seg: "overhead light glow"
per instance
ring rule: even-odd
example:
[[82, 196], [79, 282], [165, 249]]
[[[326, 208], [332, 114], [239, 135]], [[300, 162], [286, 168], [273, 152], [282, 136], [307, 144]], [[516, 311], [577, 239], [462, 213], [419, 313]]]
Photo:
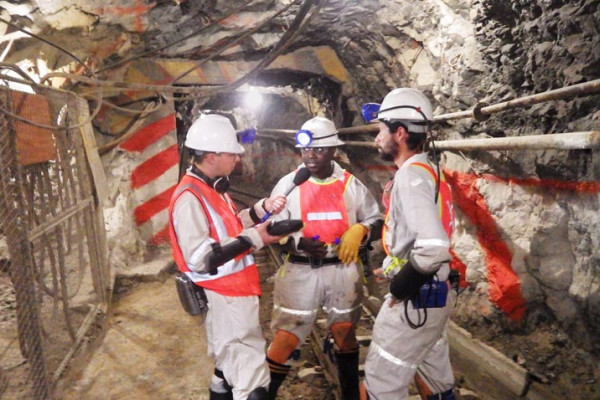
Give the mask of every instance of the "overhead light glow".
[[245, 93], [244, 101], [245, 105], [248, 109], [249, 109], [253, 111], [257, 111], [261, 106], [263, 102], [263, 95], [259, 92], [254, 90], [250, 90]]

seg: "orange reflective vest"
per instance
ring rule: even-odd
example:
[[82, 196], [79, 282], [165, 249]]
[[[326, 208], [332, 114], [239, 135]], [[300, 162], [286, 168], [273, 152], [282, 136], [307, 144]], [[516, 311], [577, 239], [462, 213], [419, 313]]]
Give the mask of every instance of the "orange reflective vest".
[[307, 238], [315, 238], [327, 244], [332, 244], [344, 234], [349, 226], [344, 197], [344, 192], [353, 176], [345, 170], [342, 180], [333, 180], [329, 182], [317, 182], [309, 180], [298, 187], [300, 201], [301, 217], [304, 224], [303, 232], [303, 236]]
[[236, 237], [243, 231], [242, 221], [237, 217], [234, 204], [227, 194], [220, 195], [203, 181], [189, 175], [184, 175], [177, 187], [170, 201], [169, 210], [170, 223], [169, 228], [170, 240], [175, 262], [181, 272], [185, 274], [198, 285], [224, 295], [231, 296], [261, 295], [258, 270], [250, 251], [242, 253], [218, 268], [218, 274], [214, 275], [207, 273], [198, 273], [191, 270], [188, 266], [178, 243], [173, 223], [173, 209], [177, 200], [184, 192], [189, 191], [199, 200], [209, 224], [209, 235], [215, 242], [219, 242], [228, 237]]
[[[453, 208], [451, 188], [442, 172], [440, 181], [439, 192], [437, 200], [439, 215], [444, 229], [449, 239], [452, 235], [454, 224], [454, 212]], [[384, 197], [382, 200], [386, 206], [386, 215], [382, 233], [382, 245], [386, 254], [391, 256], [388, 247], [386, 243], [386, 239], [389, 214], [391, 208], [390, 199]], [[416, 162], [410, 164], [409, 167], [415, 166], [424, 169], [431, 175], [434, 182], [437, 182], [437, 174], [429, 164]]]

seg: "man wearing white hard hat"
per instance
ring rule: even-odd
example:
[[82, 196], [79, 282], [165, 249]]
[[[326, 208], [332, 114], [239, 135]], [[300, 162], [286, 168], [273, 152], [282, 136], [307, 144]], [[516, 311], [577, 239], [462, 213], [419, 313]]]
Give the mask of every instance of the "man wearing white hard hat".
[[422, 399], [455, 400], [454, 377], [449, 358], [449, 349], [445, 334], [447, 325], [456, 300], [456, 292], [449, 281], [450, 242], [454, 221], [451, 191], [436, 163], [430, 162], [424, 149], [433, 116], [431, 104], [424, 94], [415, 89], [399, 88], [390, 92], [384, 99], [376, 116], [380, 129], [375, 141], [383, 158], [394, 162], [398, 168], [394, 178], [383, 230], [382, 245], [387, 256], [378, 274], [390, 280], [390, 291], [376, 319], [365, 365], [365, 385], [360, 397], [375, 400], [402, 400], [408, 398], [408, 387], [414, 378]]
[[[215, 372], [210, 383], [209, 400], [265, 400], [270, 379], [268, 367], [265, 360], [265, 341], [259, 323], [259, 297], [261, 293], [257, 268], [251, 252], [276, 241], [282, 237], [268, 235], [267, 223], [255, 225], [268, 211], [276, 215], [284, 206], [287, 200], [283, 195], [261, 200], [251, 208], [237, 212], [233, 202], [227, 193], [228, 177], [244, 152], [243, 147], [238, 143], [236, 133], [229, 119], [218, 114], [203, 115], [192, 124], [187, 133], [185, 144], [192, 158], [191, 165], [173, 193], [169, 209], [170, 223], [170, 237], [175, 261], [184, 278], [191, 282], [208, 303], [208, 309], [203, 311], [208, 344], [208, 353], [215, 361]], [[189, 349], [188, 353], [193, 355], [195, 350]]]
[[[335, 343], [333, 350], [337, 364], [343, 400], [358, 399], [359, 382], [358, 375], [358, 345], [355, 333], [355, 325], [360, 318], [362, 294], [362, 269], [359, 265], [358, 248], [365, 243], [371, 233], [380, 237], [382, 218], [377, 202], [366, 186], [333, 160], [336, 148], [344, 144], [338, 137], [336, 127], [332, 121], [323, 117], [316, 117], [306, 121], [296, 135], [297, 146], [300, 150], [303, 162], [297, 169], [307, 168], [310, 172], [310, 179], [289, 193], [287, 205], [274, 219], [301, 219], [305, 225], [302, 230], [291, 235], [286, 245], [285, 263], [275, 275], [274, 290], [274, 307], [271, 327], [274, 332], [274, 338], [267, 352], [271, 376], [270, 394], [273, 399], [291, 367], [288, 360], [311, 331], [318, 309], [322, 307], [327, 312], [327, 326]], [[281, 179], [270, 195], [275, 196], [285, 192], [293, 183], [296, 172], [292, 172]]]

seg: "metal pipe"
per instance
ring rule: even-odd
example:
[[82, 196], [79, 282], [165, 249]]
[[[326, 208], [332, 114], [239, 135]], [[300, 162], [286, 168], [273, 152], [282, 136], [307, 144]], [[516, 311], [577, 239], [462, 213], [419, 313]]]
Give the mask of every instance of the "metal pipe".
[[372, 124], [352, 127], [342, 128], [341, 128], [337, 131], [341, 134], [353, 134], [360, 133], [377, 132], [379, 129], [378, 124], [374, 123]]
[[[366, 125], [353, 127], [339, 128], [338, 131], [339, 134], [352, 134], [368, 132], [375, 132], [379, 129], [377, 124]], [[290, 137], [294, 137], [298, 130], [285, 129], [269, 128], [260, 128], [257, 130], [261, 133], [283, 135], [289, 135]]]
[[[447, 151], [497, 150], [531, 149], [532, 150], [555, 149], [584, 149], [600, 147], [600, 131], [586, 131], [582, 132], [575, 132], [539, 135], [509, 137], [497, 138], [482, 138], [451, 140], [435, 141], [436, 150]], [[284, 136], [291, 139], [296, 132], [295, 130], [279, 129], [261, 129], [259, 132], [265, 136], [271, 134], [271, 135]], [[350, 141], [344, 140], [345, 145], [357, 147], [377, 148], [377, 145], [372, 141]], [[341, 128], [340, 133], [344, 130], [349, 128]]]
[[377, 144], [375, 142], [371, 141], [366, 142], [360, 141], [344, 141], [344, 143], [348, 146], [362, 147], [377, 148]]
[[[487, 106], [480, 104], [476, 105], [473, 109], [459, 112], [444, 114], [438, 116], [434, 116], [433, 121], [437, 122], [456, 119], [469, 118], [474, 118], [480, 120], [486, 119], [489, 115], [513, 108], [532, 105], [548, 101], [562, 99], [568, 97], [579, 95], [588, 94], [600, 91], [600, 79], [564, 87], [560, 89], [553, 90], [507, 101]], [[368, 124], [352, 127], [339, 129], [339, 134], [352, 134], [374, 132], [378, 131], [378, 124]]]
[[268, 128], [262, 129], [264, 128], [258, 128], [258, 133], [282, 135], [290, 135], [291, 138], [293, 138], [297, 132], [297, 130], [284, 129]]
[[440, 115], [433, 118], [434, 122], [456, 119], [467, 118], [474, 118], [478, 119], [486, 116], [513, 108], [532, 105], [553, 100], [556, 100], [579, 95], [592, 93], [600, 91], [600, 78], [592, 81], [586, 82], [565, 87], [515, 99], [487, 106], [479, 107], [475, 107], [471, 110]]
[[[600, 147], [600, 131], [585, 131], [583, 132], [576, 132], [540, 135], [494, 138], [488, 138], [468, 139], [435, 141], [435, 149], [441, 151], [462, 151], [485, 150], [513, 150], [520, 149], [535, 150], [558, 149], [570, 150], [595, 148]], [[352, 146], [372, 148], [377, 148], [377, 145], [372, 141], [365, 142], [359, 141], [345, 141], [345, 145]]]
[[576, 132], [540, 135], [510, 137], [481, 139], [469, 139], [455, 140], [435, 141], [435, 149], [443, 151], [461, 151], [484, 150], [510, 150], [523, 149], [530, 150], [563, 149], [567, 150], [596, 148], [600, 146], [600, 131], [589, 131], [585, 132]]

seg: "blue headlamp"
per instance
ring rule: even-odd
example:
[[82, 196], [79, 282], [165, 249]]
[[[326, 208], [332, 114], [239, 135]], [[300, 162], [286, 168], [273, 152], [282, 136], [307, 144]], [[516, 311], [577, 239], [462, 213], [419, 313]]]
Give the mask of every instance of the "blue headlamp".
[[252, 127], [247, 129], [237, 132], [238, 139], [240, 143], [253, 144], [256, 138], [257, 131], [255, 127]]
[[313, 138], [313, 133], [307, 130], [301, 129], [296, 133], [295, 138], [297, 144], [301, 146], [307, 146], [312, 142]]
[[337, 131], [332, 134], [315, 138], [313, 133], [309, 130], [301, 129], [296, 133], [295, 138], [297, 145], [304, 147], [308, 146], [314, 141], [320, 140], [332, 137], [337, 135]]
[[362, 115], [366, 123], [370, 123], [371, 122], [375, 119], [377, 118], [381, 105], [377, 103], [367, 103], [362, 106], [361, 112], [362, 110]]

